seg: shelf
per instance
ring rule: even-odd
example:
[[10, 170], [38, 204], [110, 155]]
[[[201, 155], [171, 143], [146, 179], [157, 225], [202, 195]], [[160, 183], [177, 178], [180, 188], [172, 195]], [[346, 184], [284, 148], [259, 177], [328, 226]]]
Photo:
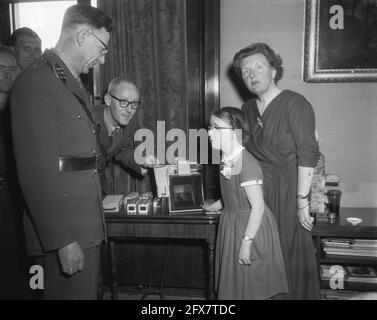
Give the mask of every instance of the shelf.
[[[341, 212], [334, 223], [317, 223], [312, 231], [312, 235], [315, 247], [318, 251], [317, 256], [318, 269], [321, 264], [329, 265], [352, 266], [368, 266], [377, 269], [377, 257], [371, 257], [344, 255], [326, 254], [323, 249], [322, 239], [327, 238], [362, 239], [377, 239], [377, 208], [342, 208]], [[372, 291], [377, 292], [377, 283], [350, 282], [345, 279], [343, 290], [335, 290], [329, 293], [330, 296], [338, 296], [340, 297], [348, 291], [352, 292], [363, 291], [361, 292]], [[359, 217], [363, 222], [357, 226], [353, 226], [346, 221], [347, 217]], [[321, 289], [325, 290], [328, 289], [332, 291], [329, 285], [329, 280], [321, 280]], [[350, 296], [349, 292], [346, 296]]]
[[341, 255], [325, 254], [321, 249], [320, 259], [320, 263], [323, 264], [329, 264], [350, 265], [362, 265], [377, 266], [377, 258], [375, 257], [367, 257], [353, 256]]

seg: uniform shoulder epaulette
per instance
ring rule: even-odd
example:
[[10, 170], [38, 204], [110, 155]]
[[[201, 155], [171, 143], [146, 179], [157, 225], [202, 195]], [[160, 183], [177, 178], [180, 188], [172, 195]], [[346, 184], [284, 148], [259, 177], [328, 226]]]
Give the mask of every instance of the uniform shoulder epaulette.
[[56, 77], [60, 79], [64, 79], [65, 80], [66, 78], [65, 71], [63, 67], [62, 67], [57, 63], [56, 62], [53, 66], [54, 74], [55, 72]]

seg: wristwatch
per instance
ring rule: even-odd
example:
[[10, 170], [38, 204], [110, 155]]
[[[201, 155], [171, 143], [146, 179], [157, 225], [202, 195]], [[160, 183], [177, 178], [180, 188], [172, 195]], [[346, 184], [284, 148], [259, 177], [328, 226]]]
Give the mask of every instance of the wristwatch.
[[243, 235], [242, 238], [243, 240], [248, 241], [253, 241], [253, 237], [252, 239], [251, 237], [247, 235]]

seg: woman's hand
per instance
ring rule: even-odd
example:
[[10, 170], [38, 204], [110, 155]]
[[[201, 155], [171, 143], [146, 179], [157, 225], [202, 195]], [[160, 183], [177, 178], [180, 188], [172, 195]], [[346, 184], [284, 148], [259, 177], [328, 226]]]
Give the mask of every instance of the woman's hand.
[[202, 209], [209, 213], [220, 213], [218, 212], [222, 210], [222, 204], [220, 199], [214, 202], [210, 200], [207, 200], [203, 202], [205, 203], [201, 205]]
[[250, 265], [251, 263], [250, 254], [251, 256], [251, 249], [252, 241], [247, 241], [243, 239], [241, 242], [241, 244], [238, 255], [238, 263], [242, 264], [243, 265]]
[[298, 213], [298, 218], [300, 223], [306, 230], [311, 231], [313, 227], [313, 222], [314, 218], [311, 217], [309, 211], [310, 205], [308, 201], [306, 200], [304, 201], [299, 201], [298, 206], [297, 215]]

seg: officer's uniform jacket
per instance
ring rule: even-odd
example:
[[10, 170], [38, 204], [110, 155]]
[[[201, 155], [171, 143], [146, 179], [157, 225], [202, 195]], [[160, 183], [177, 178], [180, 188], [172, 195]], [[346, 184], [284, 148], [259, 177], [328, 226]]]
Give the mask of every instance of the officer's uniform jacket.
[[[94, 107], [94, 118], [96, 122], [100, 123], [103, 129], [101, 131], [99, 137], [99, 143], [101, 144], [103, 152], [107, 157], [107, 164], [101, 175], [101, 183], [105, 194], [114, 194], [116, 189], [114, 186], [120, 183], [119, 181], [114, 181], [114, 165], [118, 165], [121, 170], [125, 170], [128, 174], [133, 172], [141, 176], [141, 170], [140, 165], [135, 162], [134, 155], [134, 135], [138, 128], [138, 123], [139, 109], [134, 115], [126, 127], [120, 128], [120, 130], [109, 135], [105, 124], [104, 115], [105, 105], [99, 105]], [[128, 175], [122, 175], [123, 180]]]
[[90, 100], [81, 83], [75, 79], [61, 59], [51, 50], [46, 50], [41, 59], [22, 72], [16, 80], [12, 91], [11, 102], [13, 140], [18, 174], [28, 211], [24, 216], [24, 227], [29, 254], [47, 254], [76, 241], [84, 249], [98, 245], [105, 238], [105, 226], [101, 201], [102, 197], [98, 171], [94, 169], [66, 171], [60, 169], [59, 157], [92, 157], [101, 153], [97, 140], [93, 123], [83, 107], [82, 102], [92, 110]]

